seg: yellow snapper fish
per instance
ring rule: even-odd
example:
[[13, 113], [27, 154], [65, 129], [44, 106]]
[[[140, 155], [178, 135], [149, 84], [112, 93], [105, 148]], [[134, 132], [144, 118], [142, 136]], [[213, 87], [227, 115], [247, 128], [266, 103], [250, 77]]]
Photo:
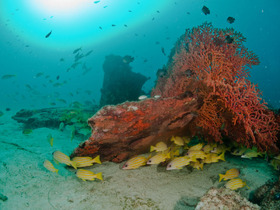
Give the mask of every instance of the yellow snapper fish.
[[197, 161], [194, 159], [190, 158], [187, 156], [184, 156], [180, 157], [175, 157], [167, 166], [166, 170], [182, 169], [185, 166], [189, 165], [191, 161]]
[[205, 159], [207, 156], [203, 151], [199, 150], [190, 150], [187, 152], [187, 156], [191, 158], [201, 159]]
[[234, 150], [231, 154], [236, 156], [240, 156], [244, 154], [247, 149], [248, 148], [238, 148]]
[[101, 164], [100, 157], [99, 155], [97, 156], [93, 159], [92, 157], [75, 157], [71, 160], [75, 162], [76, 162], [78, 168], [83, 167], [92, 166], [94, 162], [95, 163]]
[[146, 157], [142, 156], [136, 156], [138, 157], [134, 157], [130, 159], [123, 165], [122, 169], [127, 170], [132, 169], [136, 169], [142, 166], [146, 165], [147, 159]]
[[47, 140], [50, 144], [52, 148], [53, 144], [54, 139], [51, 134], [48, 134], [47, 139]]
[[226, 180], [232, 179], [238, 177], [240, 173], [238, 169], [234, 168], [233, 169], [229, 169], [228, 172], [227, 170], [225, 174], [219, 174], [219, 181], [220, 183], [223, 179]]
[[200, 170], [200, 169], [203, 170], [203, 167], [204, 163], [202, 162], [199, 161], [192, 163], [192, 167], [197, 169]]
[[58, 173], [58, 168], [57, 170], [49, 160], [45, 160], [43, 164], [46, 169], [52, 172]]
[[262, 153], [258, 152], [254, 150], [247, 150], [242, 156], [241, 154], [241, 158], [246, 158], [250, 159], [254, 157], [262, 156]]
[[178, 136], [174, 136], [176, 137], [172, 136], [170, 141], [174, 142], [175, 144], [179, 146], [183, 146], [184, 145], [184, 141], [183, 138], [182, 138]]
[[225, 184], [225, 187], [229, 189], [234, 190], [241, 188], [245, 186], [247, 186], [248, 188], [249, 190], [249, 188], [247, 184], [239, 178], [234, 178], [236, 179], [232, 179]]
[[158, 164], [162, 162], [166, 161], [166, 159], [170, 159], [170, 152], [166, 153], [159, 153], [152, 157], [147, 161], [147, 164], [151, 165], [156, 164]]
[[182, 139], [183, 139], [185, 144], [189, 144], [191, 140], [191, 138], [186, 136], [182, 137]]
[[207, 154], [207, 157], [202, 161], [205, 163], [210, 163], [219, 162], [217, 161], [221, 160], [225, 161], [225, 157], [224, 156], [225, 152], [221, 153], [223, 154], [218, 155], [214, 153]]
[[170, 151], [170, 158], [173, 159], [181, 154], [180, 153], [180, 152], [182, 148], [178, 146], [174, 146], [176, 147], [171, 147], [167, 148], [170, 149], [167, 151]]
[[91, 180], [95, 180], [95, 178], [96, 178], [103, 181], [102, 172], [95, 174], [94, 172], [87, 170], [82, 169], [78, 169], [76, 173], [76, 176], [84, 181], [88, 180], [93, 181]]
[[155, 146], [151, 146], [150, 151], [150, 152], [154, 151], [158, 152], [162, 152], [168, 149], [166, 144], [163, 142], [158, 142]]
[[210, 153], [214, 148], [215, 147], [217, 146], [214, 144], [209, 144], [205, 145], [202, 149], [202, 151], [204, 151], [206, 153]]
[[200, 150], [201, 150], [203, 146], [203, 143], [198, 143], [200, 144], [197, 144], [189, 148], [189, 151], [197, 150], [195, 151]]
[[229, 150], [229, 148], [228, 148], [224, 145], [219, 145], [215, 147], [214, 147], [212, 151], [210, 152], [213, 153], [219, 154], [225, 152]]
[[70, 165], [76, 169], [77, 169], [77, 163], [75, 161], [71, 161], [70, 158], [70, 157], [63, 153], [59, 151], [55, 151], [53, 154], [53, 156], [54, 160], [60, 163], [63, 163], [67, 165]]

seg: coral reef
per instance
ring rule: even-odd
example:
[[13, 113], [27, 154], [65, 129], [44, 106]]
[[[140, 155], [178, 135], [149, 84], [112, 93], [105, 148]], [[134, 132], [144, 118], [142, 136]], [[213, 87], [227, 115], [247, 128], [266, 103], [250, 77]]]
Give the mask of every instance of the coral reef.
[[196, 116], [195, 112], [197, 109], [197, 100], [193, 97], [186, 97], [182, 98], [176, 97], [171, 98], [161, 98], [157, 99], [153, 98], [138, 102], [128, 102], [115, 106], [106, 106], [95, 114], [88, 122], [92, 129], [92, 136], [75, 150], [73, 156], [96, 156], [98, 153], [103, 160], [111, 160], [115, 162], [120, 162], [131, 156], [147, 152], [149, 149], [150, 145], [154, 144], [160, 140], [165, 142], [169, 140], [170, 136], [177, 134], [184, 133], [191, 120]]
[[242, 45], [245, 40], [241, 33], [236, 32], [232, 29], [217, 29], [207, 22], [186, 32], [177, 42], [170, 55], [168, 64], [158, 71], [157, 83], [151, 94], [151, 97], [162, 96], [158, 99], [150, 99], [139, 102], [127, 102], [121, 105], [104, 107], [88, 121], [93, 130], [92, 135], [89, 140], [79, 146], [72, 155], [93, 156], [97, 153], [105, 160], [111, 160], [118, 162], [137, 154], [147, 152], [150, 145], [160, 141], [165, 141], [173, 135], [180, 135], [197, 136], [209, 142], [217, 142], [222, 144], [225, 138], [248, 147], [256, 146], [261, 151], [278, 152], [279, 150], [276, 144], [279, 126], [272, 111], [267, 108], [265, 102], [261, 99], [259, 89], [247, 79], [251, 66], [260, 64], [257, 56]]
[[211, 188], [200, 200], [198, 204], [195, 209], [198, 210], [219, 209], [229, 209], [234, 210], [234, 209], [238, 210], [242, 209], [251, 210], [257, 210], [261, 208], [257, 205], [250, 202], [245, 198], [241, 197], [238, 193], [229, 189], [223, 188], [218, 189], [216, 188]]
[[[279, 126], [276, 122], [274, 114], [266, 107], [265, 102], [261, 99], [259, 90], [247, 78], [249, 75], [249, 69], [254, 65], [258, 65], [259, 61], [256, 55], [244, 47], [243, 43], [245, 40], [241, 33], [237, 33], [232, 29], [227, 29], [223, 30], [214, 28], [210, 23], [205, 23], [200, 26], [187, 31], [177, 42], [174, 49], [172, 59], [168, 66], [166, 75], [159, 78], [156, 86], [151, 95], [160, 95], [164, 97], [173, 97], [184, 93], [190, 91], [203, 101], [202, 106], [198, 111], [198, 116], [194, 122], [193, 131], [194, 135], [200, 134], [208, 141], [214, 141], [222, 143], [222, 136], [227, 136], [239, 143], [248, 147], [257, 146], [259, 150], [276, 152], [279, 150], [275, 144], [277, 140], [276, 134], [279, 130]], [[197, 128], [197, 126], [201, 128], [201, 132]]]
[[127, 56], [123, 57], [114, 55], [105, 56], [105, 60], [103, 65], [104, 75], [103, 86], [101, 90], [100, 106], [109, 105], [115, 105], [127, 101], [133, 101], [137, 100], [138, 96], [142, 95], [142, 87], [144, 83], [148, 80], [148, 78], [139, 73], [132, 72], [129, 63], [133, 61], [133, 57]]

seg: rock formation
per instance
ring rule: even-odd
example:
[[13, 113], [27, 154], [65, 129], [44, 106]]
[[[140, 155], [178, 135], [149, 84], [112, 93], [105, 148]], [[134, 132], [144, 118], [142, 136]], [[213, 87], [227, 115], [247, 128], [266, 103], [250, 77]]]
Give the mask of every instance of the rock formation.
[[101, 94], [100, 105], [101, 107], [105, 105], [114, 105], [128, 101], [135, 101], [139, 96], [143, 94], [142, 89], [143, 84], [149, 79], [143, 75], [139, 73], [132, 72], [129, 63], [133, 61], [133, 59], [131, 56], [127, 56], [123, 57], [114, 55], [105, 56], [105, 60], [103, 66], [104, 75], [103, 86], [101, 90]]

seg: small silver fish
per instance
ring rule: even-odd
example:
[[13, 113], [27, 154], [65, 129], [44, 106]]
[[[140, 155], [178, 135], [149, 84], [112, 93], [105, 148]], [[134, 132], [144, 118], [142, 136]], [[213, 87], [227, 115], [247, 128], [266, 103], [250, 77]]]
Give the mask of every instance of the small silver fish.
[[142, 95], [137, 98], [141, 101], [147, 99], [147, 96], [146, 95]]

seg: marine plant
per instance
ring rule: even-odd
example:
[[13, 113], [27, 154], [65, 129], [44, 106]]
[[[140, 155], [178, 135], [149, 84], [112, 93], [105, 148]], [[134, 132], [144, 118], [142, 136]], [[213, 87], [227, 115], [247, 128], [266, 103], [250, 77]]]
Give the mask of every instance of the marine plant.
[[75, 136], [75, 132], [76, 132], [85, 136], [88, 136], [91, 132], [91, 130], [87, 122], [87, 121], [92, 115], [92, 113], [85, 112], [83, 109], [79, 108], [72, 108], [71, 110], [67, 110], [61, 115], [60, 120], [60, 121], [64, 123], [64, 125], [70, 125], [72, 126], [72, 130], [74, 130], [74, 132], [72, 132]]
[[261, 97], [261, 94], [256, 85], [248, 80], [252, 66], [259, 64], [259, 59], [253, 52], [248, 50], [244, 45], [246, 38], [240, 33], [231, 28], [223, 29], [214, 28], [211, 23], [206, 23], [187, 31], [177, 42], [166, 71], [166, 75], [158, 79], [157, 84], [151, 95], [160, 95], [163, 97], [172, 97], [189, 94], [194, 94], [202, 102], [200, 107], [197, 112], [198, 116], [192, 124], [192, 131], [193, 135], [199, 135], [204, 137], [208, 141], [213, 141], [223, 143], [223, 136], [226, 136], [235, 141], [247, 147], [257, 146], [260, 151], [278, 151], [276, 144], [277, 138], [276, 136], [279, 131], [279, 126], [276, 122], [273, 112], [268, 109], [265, 102]]

